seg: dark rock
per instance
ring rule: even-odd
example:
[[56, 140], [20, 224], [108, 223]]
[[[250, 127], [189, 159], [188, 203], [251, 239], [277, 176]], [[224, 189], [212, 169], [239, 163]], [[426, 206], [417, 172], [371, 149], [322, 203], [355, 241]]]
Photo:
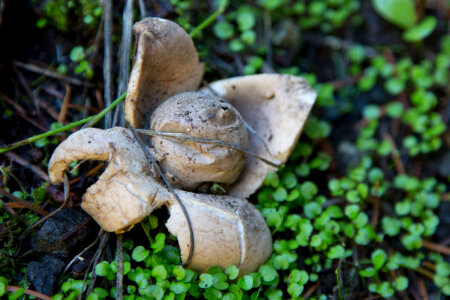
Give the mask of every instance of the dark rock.
[[438, 174], [444, 177], [449, 177], [450, 175], [450, 152], [447, 152], [442, 158], [438, 167]]
[[402, 44], [402, 32], [400, 28], [386, 21], [376, 12], [371, 3], [371, 1], [362, 1], [362, 13], [364, 21], [365, 28], [364, 32], [367, 33], [364, 35], [365, 39], [364, 43], [369, 44], [383, 45]]
[[65, 258], [69, 256], [75, 246], [80, 247], [87, 238], [91, 230], [89, 226], [82, 226], [83, 223], [87, 225], [87, 221], [89, 221], [90, 217], [80, 209], [71, 208], [67, 209], [64, 209], [44, 222], [42, 226], [31, 240], [32, 248], [37, 252], [43, 254], [50, 254], [61, 258]]
[[355, 145], [355, 144], [349, 141], [345, 141], [340, 142], [337, 147], [337, 153], [336, 155], [338, 167], [344, 174], [350, 168], [357, 166], [360, 160], [361, 154], [359, 150]]
[[443, 240], [447, 239], [450, 235], [450, 202], [444, 201], [442, 201], [439, 207], [438, 211], [438, 215], [440, 222], [436, 232], [436, 237], [437, 235], [438, 240]]
[[53, 286], [56, 280], [64, 267], [64, 262], [54, 257], [50, 256], [44, 256], [39, 262], [35, 261], [30, 262], [26, 269], [26, 273], [34, 289], [39, 292], [50, 296], [52, 291]]

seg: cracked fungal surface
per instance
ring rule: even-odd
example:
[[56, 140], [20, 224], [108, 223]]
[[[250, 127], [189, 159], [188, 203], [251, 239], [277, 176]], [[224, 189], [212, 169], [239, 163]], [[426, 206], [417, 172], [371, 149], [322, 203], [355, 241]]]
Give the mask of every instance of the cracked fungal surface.
[[[216, 139], [239, 146], [245, 150], [248, 146], [248, 135], [243, 119], [237, 110], [225, 100], [214, 95], [196, 92], [186, 92], [174, 96], [168, 99], [159, 106], [152, 115], [150, 128], [156, 131], [182, 133], [201, 138]], [[152, 145], [156, 152], [160, 165], [166, 176], [175, 187], [187, 190], [193, 190], [201, 184], [206, 182], [233, 183], [238, 177], [245, 166], [246, 154], [238, 150], [223, 146], [212, 144], [205, 144], [194, 142], [179, 142], [160, 137], [152, 137]]]
[[[225, 196], [220, 196], [204, 194], [198, 194], [182, 191], [177, 191], [187, 210], [191, 219], [195, 240], [195, 244], [193, 256], [188, 267], [205, 273], [212, 266], [219, 266], [223, 268], [233, 264], [239, 267], [241, 274], [247, 274], [254, 271], [270, 256], [272, 249], [272, 241], [270, 232], [261, 214], [254, 206], [244, 199]], [[169, 201], [170, 217], [166, 225], [170, 232], [178, 237], [183, 261], [186, 261], [189, 250], [189, 236], [186, 221], [182, 214], [181, 207]]]

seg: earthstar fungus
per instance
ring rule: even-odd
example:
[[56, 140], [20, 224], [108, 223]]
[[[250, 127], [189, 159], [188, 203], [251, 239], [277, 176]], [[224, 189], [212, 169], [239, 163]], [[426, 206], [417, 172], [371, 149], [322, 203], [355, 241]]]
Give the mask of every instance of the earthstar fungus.
[[[189, 261], [188, 267], [204, 273], [212, 266], [226, 267], [233, 264], [240, 268], [240, 276], [255, 271], [270, 256], [272, 244], [271, 235], [263, 217], [255, 207], [245, 199], [260, 187], [267, 173], [277, 169], [240, 150], [245, 149], [272, 162], [283, 165], [295, 146], [317, 95], [304, 79], [288, 75], [266, 74], [238, 77], [218, 81], [197, 92], [203, 76], [204, 65], [200, 62], [192, 40], [182, 28], [170, 21], [157, 18], [147, 18], [132, 26], [136, 39], [135, 56], [125, 103], [125, 118], [132, 127], [151, 130], [154, 134], [150, 137], [142, 135], [139, 141], [133, 129], [117, 127], [105, 130], [90, 128], [81, 130], [68, 137], [54, 152], [49, 164], [50, 180], [54, 183], [62, 182], [64, 172], [71, 162], [79, 160], [99, 160], [108, 162], [108, 166], [95, 184], [88, 188], [83, 198], [82, 208], [93, 217], [104, 230], [119, 233], [126, 231], [164, 204], [171, 214], [166, 226], [178, 238], [183, 262]], [[200, 184], [218, 182], [228, 185], [229, 195], [221, 196], [195, 192]], [[234, 147], [221, 144], [171, 139], [161, 136], [157, 132], [191, 136], [199, 139], [218, 140]], [[163, 182], [149, 158], [155, 159], [173, 189], [173, 193]], [[187, 216], [190, 221], [192, 233], [189, 229]]]

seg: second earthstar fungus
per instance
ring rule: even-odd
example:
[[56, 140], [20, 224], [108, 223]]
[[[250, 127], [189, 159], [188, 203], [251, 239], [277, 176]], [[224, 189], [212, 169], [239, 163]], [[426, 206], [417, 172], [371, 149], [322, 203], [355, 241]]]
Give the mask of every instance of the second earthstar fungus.
[[[49, 164], [49, 175], [53, 184], [62, 182], [65, 169], [75, 160], [99, 160], [108, 162], [108, 166], [95, 184], [88, 188], [83, 198], [82, 208], [93, 217], [105, 231], [120, 233], [128, 230], [164, 204], [169, 209], [170, 217], [166, 225], [170, 232], [177, 236], [183, 262], [189, 262], [188, 267], [204, 273], [212, 266], [226, 267], [230, 265], [239, 266], [241, 276], [254, 271], [270, 256], [272, 249], [271, 234], [260, 212], [246, 199], [260, 187], [267, 173], [276, 170], [275, 165], [282, 165], [293, 150], [316, 98], [316, 94], [304, 79], [288, 75], [264, 74], [231, 78], [211, 83], [208, 87], [197, 91], [203, 76], [203, 67], [191, 38], [180, 26], [168, 20], [156, 18], [146, 18], [132, 26], [136, 37], [135, 56], [125, 104], [125, 118], [132, 128], [117, 127], [105, 130], [89, 128], [74, 133], [55, 150]], [[222, 196], [200, 193], [198, 187], [213, 182], [225, 183], [229, 194]]]

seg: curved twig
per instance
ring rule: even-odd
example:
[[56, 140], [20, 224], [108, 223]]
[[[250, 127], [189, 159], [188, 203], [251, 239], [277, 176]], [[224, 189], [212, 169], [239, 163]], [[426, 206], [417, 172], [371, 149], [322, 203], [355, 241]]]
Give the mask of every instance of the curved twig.
[[[109, 238], [109, 232], [102, 232], [99, 246], [97, 250], [95, 260], [91, 260], [86, 273], [84, 277], [79, 298], [79, 300], [83, 299], [82, 298], [84, 287], [85, 287], [89, 271], [92, 267], [94, 264], [94, 269], [98, 262], [100, 258], [104, 248]], [[96, 278], [97, 274], [96, 276], [95, 270], [93, 270], [92, 273], [91, 282], [90, 280], [89, 286], [87, 290], [87, 295], [88, 295], [93, 291], [95, 283]]]
[[188, 213], [184, 205], [179, 197], [176, 193], [171, 185], [164, 175], [159, 166], [156, 162], [153, 156], [145, 145], [141, 139], [137, 134], [137, 130], [130, 126], [131, 131], [132, 131], [135, 138], [141, 146], [145, 153], [147, 157], [155, 168], [162, 179], [164, 183], [170, 192], [172, 194], [173, 194], [177, 202], [180, 206], [185, 217], [187, 222], [190, 235], [190, 245], [188, 257], [186, 261], [183, 265], [184, 266], [189, 264], [192, 258], [194, 249], [194, 234], [191, 221]]
[[77, 255], [67, 264], [61, 275], [61, 276], [64, 275], [65, 271], [66, 273], [67, 271], [76, 260], [87, 251], [93, 247], [99, 240], [100, 237], [104, 230], [100, 229], [99, 233], [96, 238], [91, 244], [86, 247]]
[[123, 296], [123, 277], [124, 269], [123, 248], [123, 234], [118, 234], [116, 235], [117, 239], [116, 247], [117, 249], [117, 262], [116, 283], [116, 300], [122, 300]]
[[162, 137], [168, 139], [178, 141], [185, 141], [192, 142], [213, 144], [232, 148], [243, 152], [250, 155], [263, 162], [273, 167], [278, 168], [282, 166], [266, 159], [238, 145], [222, 141], [223, 140], [215, 139], [202, 138], [182, 133], [168, 132], [164, 132], [156, 131], [148, 129], [134, 129], [138, 132], [146, 135]]
[[62, 205], [58, 208], [52, 212], [48, 214], [35, 223], [29, 228], [25, 230], [20, 239], [23, 239], [26, 235], [37, 227], [49, 218], [53, 216], [63, 209], [64, 208], [65, 208], [69, 201], [70, 189], [69, 179], [68, 178], [67, 173], [64, 173], [64, 201]]

